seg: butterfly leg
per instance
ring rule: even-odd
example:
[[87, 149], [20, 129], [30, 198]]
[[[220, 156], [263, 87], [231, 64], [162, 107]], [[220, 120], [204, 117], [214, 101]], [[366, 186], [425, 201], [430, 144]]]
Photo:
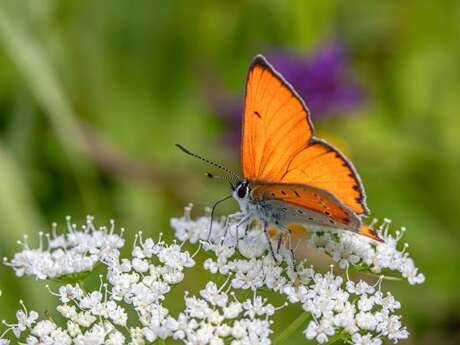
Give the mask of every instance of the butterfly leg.
[[[280, 237], [281, 239], [284, 234], [284, 232], [287, 232], [288, 238], [288, 245], [290, 253], [291, 258], [291, 262], [292, 266], [294, 272], [297, 273], [296, 262], [294, 250], [292, 240], [292, 231], [290, 228], [286, 227], [282, 227], [283, 232], [281, 233]], [[277, 242], [280, 243], [280, 242], [281, 241]]]
[[232, 214], [227, 217], [225, 221], [224, 228], [224, 234], [221, 240], [220, 245], [223, 245], [224, 241], [226, 238], [228, 233], [230, 222], [234, 220], [238, 220], [242, 218], [244, 219], [246, 216], [241, 212], [237, 212], [239, 213]]
[[224, 233], [221, 239], [220, 244], [222, 246], [227, 236], [229, 227], [230, 219], [233, 218], [234, 215], [230, 215], [225, 219], [224, 228]]
[[238, 239], [241, 239], [246, 238], [248, 235], [250, 223], [249, 220], [246, 224], [246, 225], [245, 229], [244, 234], [243, 236]]
[[269, 245], [269, 249], [273, 259], [276, 263], [278, 263], [278, 259], [277, 259], [274, 251], [273, 248], [270, 237], [268, 233], [268, 224], [265, 220], [263, 226], [263, 227], [265, 235], [267, 239]]
[[292, 267], [295, 273], [297, 273], [297, 268], [295, 256], [293, 247], [292, 238], [292, 230], [288, 228], [287, 227], [288, 235], [288, 243], [291, 256], [291, 259]]
[[280, 252], [281, 245], [284, 237], [284, 235], [281, 231], [278, 237], [278, 239], [276, 253], [279, 254]]
[[276, 254], [279, 254], [281, 249], [281, 245], [286, 237], [284, 236], [286, 231], [287, 233], [288, 231], [288, 229], [283, 228], [283, 231], [280, 231], [280, 234], [278, 236], [278, 243], [276, 247]]
[[250, 214], [248, 214], [242, 218], [236, 225], [235, 229], [236, 243], [236, 247], [239, 248], [239, 227], [245, 223], [248, 223], [251, 218], [254, 215]]
[[288, 234], [289, 248], [291, 255], [291, 259], [294, 272], [297, 273], [297, 268], [295, 256], [292, 241], [292, 233], [291, 229], [288, 229]]

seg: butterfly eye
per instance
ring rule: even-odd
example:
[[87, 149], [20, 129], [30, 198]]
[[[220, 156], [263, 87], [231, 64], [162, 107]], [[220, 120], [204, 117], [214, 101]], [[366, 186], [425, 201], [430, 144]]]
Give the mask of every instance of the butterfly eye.
[[239, 187], [237, 193], [239, 198], [244, 198], [246, 196], [247, 190], [247, 186], [243, 186], [243, 185]]

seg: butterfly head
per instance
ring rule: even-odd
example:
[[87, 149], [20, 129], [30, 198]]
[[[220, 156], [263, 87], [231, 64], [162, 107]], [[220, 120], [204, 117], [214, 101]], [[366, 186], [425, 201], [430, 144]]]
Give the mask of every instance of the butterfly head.
[[248, 180], [244, 179], [243, 179], [234, 186], [230, 187], [232, 188], [234, 198], [238, 200], [239, 199], [245, 199], [248, 197], [249, 191], [249, 184]]
[[232, 188], [232, 195], [235, 200], [239, 203], [242, 210], [246, 209], [249, 201], [250, 189], [249, 181], [245, 179], [244, 179], [239, 182], [233, 187]]

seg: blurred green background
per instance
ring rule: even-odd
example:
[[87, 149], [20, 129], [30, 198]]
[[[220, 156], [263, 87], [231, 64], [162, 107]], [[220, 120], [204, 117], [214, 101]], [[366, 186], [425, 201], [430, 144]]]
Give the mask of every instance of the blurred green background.
[[[25, 232], [32, 236], [55, 221], [63, 224], [65, 215], [71, 215], [77, 223], [90, 213], [103, 225], [113, 218], [132, 233], [141, 229], [146, 233], [169, 232], [169, 218], [182, 214], [182, 207], [190, 201], [196, 205], [195, 214], [228, 192], [225, 184], [204, 179], [202, 172], [209, 168], [188, 158], [173, 146], [177, 142], [239, 171], [239, 150], [222, 140], [228, 133], [228, 119], [224, 120], [207, 96], [215, 81], [230, 93], [241, 96], [248, 65], [255, 54], [281, 49], [308, 55], [329, 38], [339, 39], [347, 51], [349, 71], [365, 91], [367, 101], [352, 114], [315, 120], [318, 132], [338, 145], [351, 156], [364, 182], [373, 217], [393, 219], [394, 227], [406, 226], [409, 250], [428, 279], [423, 286], [410, 287], [404, 282], [384, 284], [402, 301], [404, 321], [413, 335], [406, 344], [460, 344], [460, 232], [458, 222], [460, 211], [460, 3], [456, 1], [364, 1], [360, 2], [302, 1], [113, 1], [1, 0], [0, 5], [0, 256], [10, 256], [18, 249], [16, 242]], [[50, 298], [42, 285], [26, 278], [16, 279], [10, 269], [2, 266], [0, 270], [0, 318], [12, 321], [19, 297], [41, 312], [49, 308]], [[235, 202], [225, 210], [237, 209]]]

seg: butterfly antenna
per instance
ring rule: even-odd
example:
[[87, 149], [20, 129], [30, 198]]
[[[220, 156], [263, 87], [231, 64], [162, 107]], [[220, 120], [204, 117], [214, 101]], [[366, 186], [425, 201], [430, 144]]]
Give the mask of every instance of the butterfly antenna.
[[[224, 175], [224, 176], [215, 175], [211, 173], [207, 172], [205, 172], [204, 175], [209, 178], [211, 179], [215, 179], [228, 181], [232, 190], [236, 189], [235, 188], [235, 182], [230, 181], [229, 178], [233, 176]], [[237, 184], [240, 181], [236, 181]]]
[[[227, 177], [231, 177], [237, 182], [241, 181], [241, 177], [236, 174], [222, 165], [215, 162], [209, 160], [201, 156], [194, 153], [193, 153], [181, 145], [177, 144], [175, 145], [185, 153], [191, 156], [199, 159], [215, 167], [219, 168], [224, 171], [230, 176]], [[205, 175], [214, 179], [215, 175], [208, 173]]]

